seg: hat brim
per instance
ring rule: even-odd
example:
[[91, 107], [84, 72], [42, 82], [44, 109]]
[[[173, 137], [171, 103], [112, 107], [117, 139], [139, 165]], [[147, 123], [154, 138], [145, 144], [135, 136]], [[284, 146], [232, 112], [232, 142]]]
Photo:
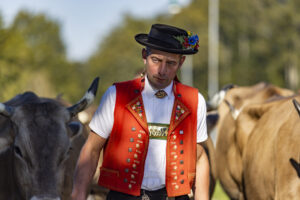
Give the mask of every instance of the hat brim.
[[[145, 46], [155, 49], [171, 53], [180, 54], [184, 54], [188, 55], [190, 54], [194, 54], [198, 52], [198, 50], [192, 49], [183, 49], [167, 48], [162, 46], [158, 44], [159, 42], [156, 43], [150, 42], [147, 34], [138, 34], [135, 36], [135, 40], [139, 43]], [[152, 40], [153, 42], [153, 39]]]

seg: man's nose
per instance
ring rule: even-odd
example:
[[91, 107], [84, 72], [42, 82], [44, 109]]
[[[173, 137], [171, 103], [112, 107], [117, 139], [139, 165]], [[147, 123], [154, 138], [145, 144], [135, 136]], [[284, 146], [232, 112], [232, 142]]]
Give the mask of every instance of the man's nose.
[[166, 62], [161, 62], [161, 63], [159, 67], [159, 74], [164, 75], [165, 74], [167, 69]]

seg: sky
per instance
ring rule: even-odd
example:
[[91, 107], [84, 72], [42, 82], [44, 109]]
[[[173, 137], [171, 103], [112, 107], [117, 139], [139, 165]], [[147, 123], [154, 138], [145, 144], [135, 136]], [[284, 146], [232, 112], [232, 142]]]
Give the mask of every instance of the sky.
[[20, 9], [25, 9], [34, 13], [44, 13], [52, 19], [59, 22], [61, 26], [61, 34], [66, 46], [67, 55], [70, 60], [77, 61], [85, 61], [96, 49], [102, 38], [104, 38], [111, 29], [121, 23], [125, 13], [128, 13], [136, 17], [145, 18], [151, 18], [158, 14], [169, 12], [168, 7], [175, 3], [180, 6], [186, 6], [191, 0], [106, 0], [0, 0], [0, 13], [4, 21], [7, 26], [11, 23]]

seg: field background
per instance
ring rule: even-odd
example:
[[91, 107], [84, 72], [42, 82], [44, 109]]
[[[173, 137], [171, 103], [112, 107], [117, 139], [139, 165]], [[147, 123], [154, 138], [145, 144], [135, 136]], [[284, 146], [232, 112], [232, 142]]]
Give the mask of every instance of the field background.
[[221, 187], [221, 186], [219, 182], [217, 182], [213, 196], [211, 200], [229, 200], [229, 198], [226, 194]]

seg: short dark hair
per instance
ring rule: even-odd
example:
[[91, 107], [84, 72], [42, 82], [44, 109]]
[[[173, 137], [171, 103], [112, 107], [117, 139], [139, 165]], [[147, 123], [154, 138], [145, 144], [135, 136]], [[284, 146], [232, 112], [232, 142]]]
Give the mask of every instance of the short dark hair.
[[152, 53], [151, 50], [153, 50], [149, 47], [147, 45], [145, 49], [146, 51], [146, 56], [152, 55], [150, 54]]

